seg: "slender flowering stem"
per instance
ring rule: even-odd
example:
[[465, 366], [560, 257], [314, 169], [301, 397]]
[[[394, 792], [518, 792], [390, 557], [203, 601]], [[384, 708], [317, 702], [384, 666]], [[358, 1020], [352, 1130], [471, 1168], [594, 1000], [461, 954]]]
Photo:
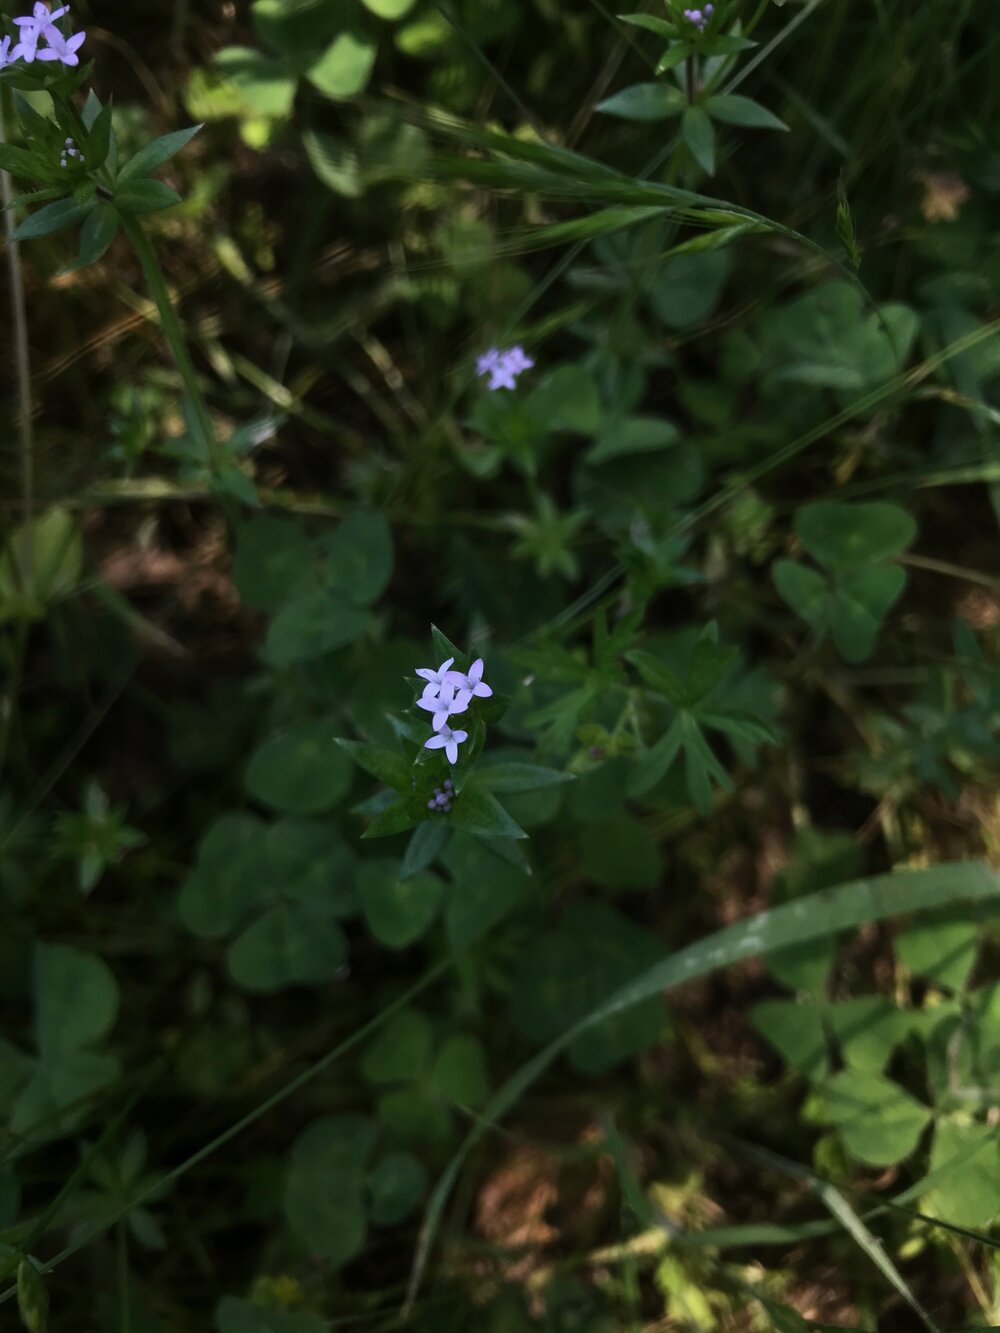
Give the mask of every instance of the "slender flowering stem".
[[[0, 197], [3, 207], [11, 306], [14, 331], [15, 354], [19, 407], [19, 428], [22, 510], [22, 522], [29, 531], [33, 519], [34, 499], [34, 456], [30, 357], [25, 296], [19, 243], [14, 239], [16, 220], [13, 207], [14, 197], [11, 176], [3, 170], [0, 174]], [[22, 583], [21, 592], [29, 597], [33, 581], [33, 550], [30, 538], [13, 564], [15, 575]], [[6, 89], [0, 98], [0, 142], [6, 141]]]
[[189, 352], [182, 325], [174, 307], [165, 278], [154, 248], [141, 223], [134, 217], [122, 216], [122, 225], [140, 260], [150, 291], [159, 313], [162, 330], [169, 344], [182, 381], [193, 410], [211, 471], [217, 476], [223, 471], [225, 464], [225, 453], [215, 433]]

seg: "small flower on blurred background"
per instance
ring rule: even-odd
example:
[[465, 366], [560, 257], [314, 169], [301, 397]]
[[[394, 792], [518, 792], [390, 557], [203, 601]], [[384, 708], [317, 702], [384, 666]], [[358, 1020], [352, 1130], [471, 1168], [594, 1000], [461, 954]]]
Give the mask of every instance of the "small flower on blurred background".
[[434, 788], [434, 796], [426, 802], [428, 809], [445, 813], [449, 813], [451, 809], [451, 803], [455, 794], [454, 785], [451, 778], [446, 778], [441, 788]]
[[701, 31], [705, 31], [704, 30], [714, 11], [714, 6], [710, 3], [704, 7], [704, 10], [696, 9], [688, 9], [684, 10], [684, 17]]
[[22, 49], [20, 45], [16, 45], [11, 49], [12, 37], [6, 36], [0, 43], [0, 68], [13, 63], [21, 57]]
[[487, 387], [490, 392], [502, 388], [515, 389], [518, 375], [535, 365], [534, 360], [527, 356], [519, 344], [506, 352], [494, 347], [477, 359], [477, 375], [481, 377], [489, 374], [490, 380]]
[[432, 713], [432, 726], [435, 731], [440, 731], [451, 715], [458, 714], [466, 711], [473, 692], [471, 689], [458, 689], [450, 679], [446, 679], [441, 685], [428, 684], [417, 706]]
[[454, 764], [458, 762], [458, 745], [468, 739], [468, 732], [461, 730], [453, 730], [446, 725], [438, 732], [425, 742], [425, 748], [432, 749], [444, 749], [449, 763]]
[[445, 660], [436, 671], [429, 668], [420, 668], [416, 669], [415, 674], [427, 681], [430, 685], [438, 687], [444, 683], [446, 674], [455, 659], [452, 657]]
[[69, 159], [73, 158], [78, 160], [82, 164], [84, 161], [83, 153], [76, 147], [75, 141], [71, 138], [67, 138], [61, 155], [60, 162], [61, 167], [66, 168], [69, 164]]
[[[472, 696], [486, 698], [491, 697], [493, 692], [491, 688], [482, 681], [484, 666], [483, 659], [479, 658], [472, 663], [468, 674], [457, 671], [447, 671], [445, 680], [462, 693], [467, 692]], [[453, 711], [462, 711], [455, 708]]]
[[[13, 20], [20, 30], [21, 41], [5, 60], [0, 60], [0, 64], [7, 63], [19, 58], [30, 64], [37, 59], [43, 61], [59, 61], [68, 66], [75, 66], [79, 64], [77, 52], [87, 36], [83, 31], [68, 38], [56, 25], [56, 20], [65, 16], [69, 11], [70, 6], [64, 5], [53, 11], [39, 0], [34, 5], [32, 16], [18, 17]], [[49, 45], [39, 48], [39, 42], [43, 39]]]

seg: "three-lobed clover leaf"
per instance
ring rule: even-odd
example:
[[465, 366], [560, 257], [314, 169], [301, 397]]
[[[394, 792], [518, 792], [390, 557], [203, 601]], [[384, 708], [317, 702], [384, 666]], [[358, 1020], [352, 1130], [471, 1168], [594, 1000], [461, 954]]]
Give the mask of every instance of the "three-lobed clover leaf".
[[871, 655], [882, 621], [906, 588], [906, 572], [901, 566], [887, 562], [907, 549], [916, 537], [916, 526], [909, 514], [898, 506], [886, 503], [851, 503], [834, 501], [805, 505], [797, 511], [794, 527], [801, 544], [824, 572], [790, 559], [777, 560], [772, 567], [772, 577], [781, 598], [809, 624], [818, 643], [829, 633], [838, 651], [850, 663], [862, 662]]

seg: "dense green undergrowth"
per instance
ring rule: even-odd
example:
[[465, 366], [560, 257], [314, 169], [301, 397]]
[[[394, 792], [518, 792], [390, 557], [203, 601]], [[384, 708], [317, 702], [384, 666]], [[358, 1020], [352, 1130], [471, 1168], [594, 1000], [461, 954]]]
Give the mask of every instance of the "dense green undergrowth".
[[[998, 673], [1000, 52], [986, 0], [912, 6], [901, 0], [724, 0], [698, 8], [667, 0], [618, 16], [595, 0], [264, 0], [228, 7], [83, 1], [48, 38], [58, 59], [2, 55], [8, 294], [0, 660], [0, 1326], [107, 1333], [323, 1333], [323, 1329], [654, 1330], [967, 1329], [1000, 1325], [1000, 1137]], [[74, 65], [69, 23], [88, 34]]]

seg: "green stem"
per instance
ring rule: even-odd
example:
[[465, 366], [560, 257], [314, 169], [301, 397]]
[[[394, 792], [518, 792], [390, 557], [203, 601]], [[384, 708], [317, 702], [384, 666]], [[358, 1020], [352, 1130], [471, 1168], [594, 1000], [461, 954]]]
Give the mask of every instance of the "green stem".
[[225, 465], [225, 452], [216, 436], [190, 355], [182, 325], [173, 304], [165, 278], [154, 248], [142, 224], [133, 217], [122, 216], [122, 225], [140, 261], [150, 292], [159, 312], [161, 328], [169, 344], [187, 396], [191, 404], [210, 469], [216, 478], [223, 472]]
[[123, 1218], [117, 1222], [117, 1258], [120, 1316], [119, 1325], [120, 1333], [130, 1333], [131, 1327], [131, 1318], [129, 1288], [129, 1274], [126, 1223]]
[[[10, 285], [10, 299], [13, 323], [19, 410], [19, 433], [22, 501], [22, 524], [30, 535], [34, 504], [34, 462], [30, 362], [26, 308], [19, 244], [14, 238], [17, 223], [13, 206], [14, 194], [10, 175], [4, 170], [0, 175], [0, 200], [3, 206], [5, 236]], [[28, 535], [23, 550], [11, 563], [15, 576], [21, 584], [19, 591], [29, 601], [33, 582], [33, 543]], [[0, 142], [6, 142], [7, 92], [5, 88], [0, 98]]]

